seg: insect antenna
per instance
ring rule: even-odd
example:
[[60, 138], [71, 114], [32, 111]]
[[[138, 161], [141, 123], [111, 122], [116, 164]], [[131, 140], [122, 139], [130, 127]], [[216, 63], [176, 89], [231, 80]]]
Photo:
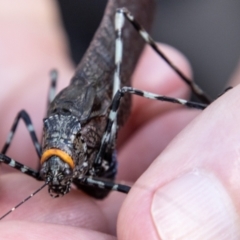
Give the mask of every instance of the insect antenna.
[[43, 185], [34, 192], [31, 194], [29, 196], [19, 203], [14, 207], [11, 209], [6, 213], [2, 216], [0, 217], [0, 221], [1, 220], [14, 211], [23, 204], [30, 199], [45, 187], [49, 184], [48, 183], [47, 181], [46, 183], [43, 184], [45, 185]]

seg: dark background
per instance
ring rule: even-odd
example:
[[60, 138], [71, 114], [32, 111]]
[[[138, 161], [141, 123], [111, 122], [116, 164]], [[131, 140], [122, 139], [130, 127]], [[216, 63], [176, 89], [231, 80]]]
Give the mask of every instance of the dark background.
[[[213, 0], [209, 1], [189, 0], [157, 0], [157, 6], [155, 20], [152, 32], [153, 39], [172, 45], [184, 53], [191, 62], [193, 69], [195, 81], [214, 98], [223, 91], [225, 85], [236, 65], [238, 61], [240, 50], [240, 1], [236, 0]], [[62, 14], [64, 24], [69, 37], [71, 48], [72, 56], [75, 62], [79, 62], [91, 39], [100, 21], [107, 1], [103, 0], [59, 0], [59, 4]]]

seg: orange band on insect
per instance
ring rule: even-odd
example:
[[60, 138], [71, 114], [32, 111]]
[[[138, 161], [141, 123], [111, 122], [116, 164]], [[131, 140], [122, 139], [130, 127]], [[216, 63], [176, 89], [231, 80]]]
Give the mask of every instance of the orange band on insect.
[[49, 149], [44, 152], [41, 158], [41, 164], [42, 164], [50, 158], [50, 157], [55, 156], [59, 157], [60, 159], [70, 165], [71, 168], [73, 169], [75, 165], [72, 158], [66, 153], [61, 150], [54, 148], [50, 149]]

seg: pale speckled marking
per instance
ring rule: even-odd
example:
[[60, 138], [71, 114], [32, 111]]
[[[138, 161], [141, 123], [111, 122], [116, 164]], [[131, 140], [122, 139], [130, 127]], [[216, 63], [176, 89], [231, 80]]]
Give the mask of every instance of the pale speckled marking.
[[193, 84], [192, 84], [194, 89], [197, 93], [202, 94], [204, 93], [202, 89], [196, 84], [193, 82]]
[[140, 36], [144, 39], [146, 43], [150, 45], [153, 50], [172, 68], [175, 72], [191, 89], [196, 95], [196, 96], [204, 102], [208, 104], [212, 102], [210, 99], [207, 95], [197, 84], [192, 81], [181, 72], [165, 55], [158, 47], [154, 40], [151, 37], [147, 31], [137, 22], [135, 20], [133, 16], [126, 8], [123, 8], [118, 10], [118, 11], [123, 13], [124, 15], [138, 32], [139, 32]]
[[184, 105], [188, 102], [186, 100], [182, 99], [176, 99], [183, 105]]
[[111, 133], [114, 122], [117, 116], [117, 112], [118, 108], [113, 110], [113, 106], [119, 106], [119, 103], [122, 96], [123, 98], [123, 94], [128, 93], [151, 99], [160, 101], [169, 102], [182, 105], [193, 108], [200, 109], [204, 109], [209, 105], [183, 100], [185, 99], [178, 99], [160, 95], [154, 94], [149, 92], [143, 91], [129, 87], [124, 87], [115, 94], [116, 98], [114, 97], [113, 103], [112, 103], [109, 115], [107, 126], [108, 131], [105, 132], [102, 139], [100, 149], [98, 154], [100, 155], [108, 142], [110, 138]]
[[130, 188], [131, 187], [119, 184], [115, 184], [117, 183], [107, 181], [105, 182], [98, 179], [93, 179], [93, 177], [88, 177], [86, 180], [86, 182], [89, 182], [87, 183], [94, 186], [98, 186], [98, 188], [109, 189], [109, 190], [118, 191], [122, 192], [127, 193], [129, 192]]
[[21, 173], [22, 171], [23, 173], [28, 171], [28, 168], [25, 166], [24, 165], [21, 169]]
[[118, 189], [118, 185], [117, 184], [114, 184], [113, 188], [112, 186], [112, 190], [113, 190], [117, 191]]
[[103, 160], [102, 165], [102, 166], [105, 170], [106, 172], [109, 168], [109, 163], [107, 161]]
[[118, 11], [117, 9], [115, 16], [115, 20], [114, 25], [115, 23], [115, 31], [118, 31], [122, 29], [125, 21], [125, 19], [123, 15], [122, 11]]
[[[158, 96], [157, 95], [152, 93], [147, 92], [143, 92], [143, 97], [147, 98], [154, 99]], [[159, 96], [161, 96], [160, 94]]]
[[11, 141], [13, 136], [13, 132], [11, 130], [7, 138], [6, 142], [8, 145]]
[[9, 164], [9, 166], [13, 167], [13, 169], [16, 165], [16, 163], [12, 158]]
[[121, 39], [117, 38], [115, 41], [116, 47], [115, 62], [115, 64], [120, 64], [122, 62], [122, 58], [123, 46]]
[[88, 151], [87, 150], [87, 145], [85, 141], [82, 136], [80, 138], [82, 142], [84, 152]]
[[113, 96], [112, 96], [113, 98], [115, 94], [120, 88], [120, 78], [118, 73], [116, 71], [114, 74], [114, 81], [113, 92]]
[[34, 128], [32, 124], [29, 124], [27, 127], [28, 131], [30, 132], [34, 132]]
[[150, 42], [149, 34], [145, 31], [144, 30], [140, 30], [139, 32], [142, 37], [146, 42]]
[[99, 188], [104, 188], [104, 184], [105, 185], [103, 182], [99, 181], [97, 181], [93, 179], [90, 177], [89, 176], [88, 181], [89, 183], [94, 185], [95, 184], [99, 186]]
[[123, 11], [124, 9], [129, 20], [134, 21], [134, 17], [128, 10], [124, 8]]
[[110, 121], [114, 121], [115, 120], [117, 116], [117, 112], [113, 111], [110, 111], [109, 118]]
[[88, 162], [84, 161], [83, 163], [83, 167], [87, 167], [88, 166]]
[[39, 143], [35, 142], [34, 144], [36, 149], [38, 149], [39, 152], [41, 149], [41, 145], [40, 147]]
[[83, 165], [83, 166], [85, 169], [88, 165], [87, 150], [87, 145], [85, 141], [81, 135], [80, 138], [82, 143], [84, 156]]

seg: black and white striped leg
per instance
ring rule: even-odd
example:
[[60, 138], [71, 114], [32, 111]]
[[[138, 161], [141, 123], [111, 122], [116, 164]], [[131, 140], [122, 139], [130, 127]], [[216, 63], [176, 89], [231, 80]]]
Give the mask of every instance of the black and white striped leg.
[[94, 177], [88, 177], [83, 180], [83, 184], [89, 186], [93, 186], [102, 189], [104, 189], [112, 191], [116, 191], [124, 193], [128, 193], [130, 191], [131, 187], [124, 185], [116, 183], [113, 182], [105, 179]]
[[203, 102], [208, 104], [211, 103], [211, 100], [207, 95], [196, 83], [192, 81], [181, 72], [166, 56], [159, 48], [155, 42], [152, 38], [142, 26], [135, 20], [133, 15], [125, 8], [119, 8], [121, 9], [117, 9], [117, 13], [120, 17], [120, 15], [124, 15], [133, 26], [139, 33], [146, 43], [151, 46], [151, 47], [160, 57], [164, 59], [164, 60], [180, 77], [191, 89], [194, 94]]
[[[112, 104], [116, 104], [116, 106], [119, 106], [120, 100], [124, 95], [124, 94], [128, 93], [140, 96], [146, 98], [160, 101], [173, 103], [189, 107], [189, 108], [193, 108], [203, 110], [209, 105], [207, 104], [206, 104], [195, 102], [190, 101], [183, 99], [170, 97], [152, 93], [150, 92], [140, 90], [130, 87], [123, 87], [122, 89], [118, 91], [118, 94], [116, 94]], [[111, 111], [109, 116], [110, 118], [111, 113]], [[113, 109], [114, 109], [113, 105], [112, 108]]]
[[121, 98], [125, 95], [124, 94], [128, 93], [140, 96], [146, 98], [159, 101], [168, 102], [185, 106], [192, 108], [203, 110], [204, 109], [209, 105], [206, 104], [198, 103], [181, 99], [169, 97], [161, 95], [159, 95], [145, 91], [140, 90], [130, 87], [123, 87], [122, 89], [118, 90], [114, 97], [110, 110], [107, 126], [101, 143], [100, 149], [94, 163], [96, 168], [101, 165], [101, 156], [103, 156], [105, 150], [108, 144], [110, 139], [112, 126], [114, 122], [117, 117], [117, 114]]
[[[113, 83], [112, 100], [113, 99], [116, 93], [121, 87], [121, 82], [120, 75], [122, 59], [123, 51], [122, 31], [123, 25], [125, 20], [123, 16], [118, 14], [118, 12], [116, 12], [115, 17], [115, 23], [114, 21], [115, 27], [116, 38], [115, 43], [115, 70], [114, 74]], [[110, 142], [115, 142], [118, 125], [117, 127], [117, 117], [114, 122], [112, 127], [111, 132]]]
[[[123, 52], [123, 48], [122, 31], [125, 19], [124, 15], [120, 12], [117, 10], [115, 14], [115, 22], [114, 20], [115, 32], [116, 36], [115, 43], [115, 69], [114, 73], [113, 82], [112, 101], [119, 90], [121, 87], [121, 82], [120, 75], [121, 67]], [[108, 143], [110, 143], [115, 142], [117, 129], [117, 116], [112, 123], [110, 135], [109, 134]], [[102, 164], [102, 160], [104, 159], [103, 155], [102, 151], [100, 156], [99, 154], [97, 158], [98, 160], [95, 166], [95, 171], [97, 171], [99, 167], [100, 168]], [[104, 149], [105, 151], [107, 147], [107, 143]]]
[[13, 168], [18, 170], [25, 174], [34, 178], [38, 180], [41, 180], [39, 176], [39, 172], [32, 169], [20, 163], [5, 155], [0, 153], [0, 162], [4, 163], [4, 164], [8, 165]]
[[30, 118], [28, 114], [25, 110], [21, 110], [16, 117], [13, 124], [11, 129], [4, 146], [3, 147], [1, 153], [5, 155], [10, 145], [14, 135], [20, 119], [22, 119], [24, 122], [26, 126], [31, 138], [38, 156], [40, 159], [41, 155], [41, 147], [38, 141], [33, 125]]

